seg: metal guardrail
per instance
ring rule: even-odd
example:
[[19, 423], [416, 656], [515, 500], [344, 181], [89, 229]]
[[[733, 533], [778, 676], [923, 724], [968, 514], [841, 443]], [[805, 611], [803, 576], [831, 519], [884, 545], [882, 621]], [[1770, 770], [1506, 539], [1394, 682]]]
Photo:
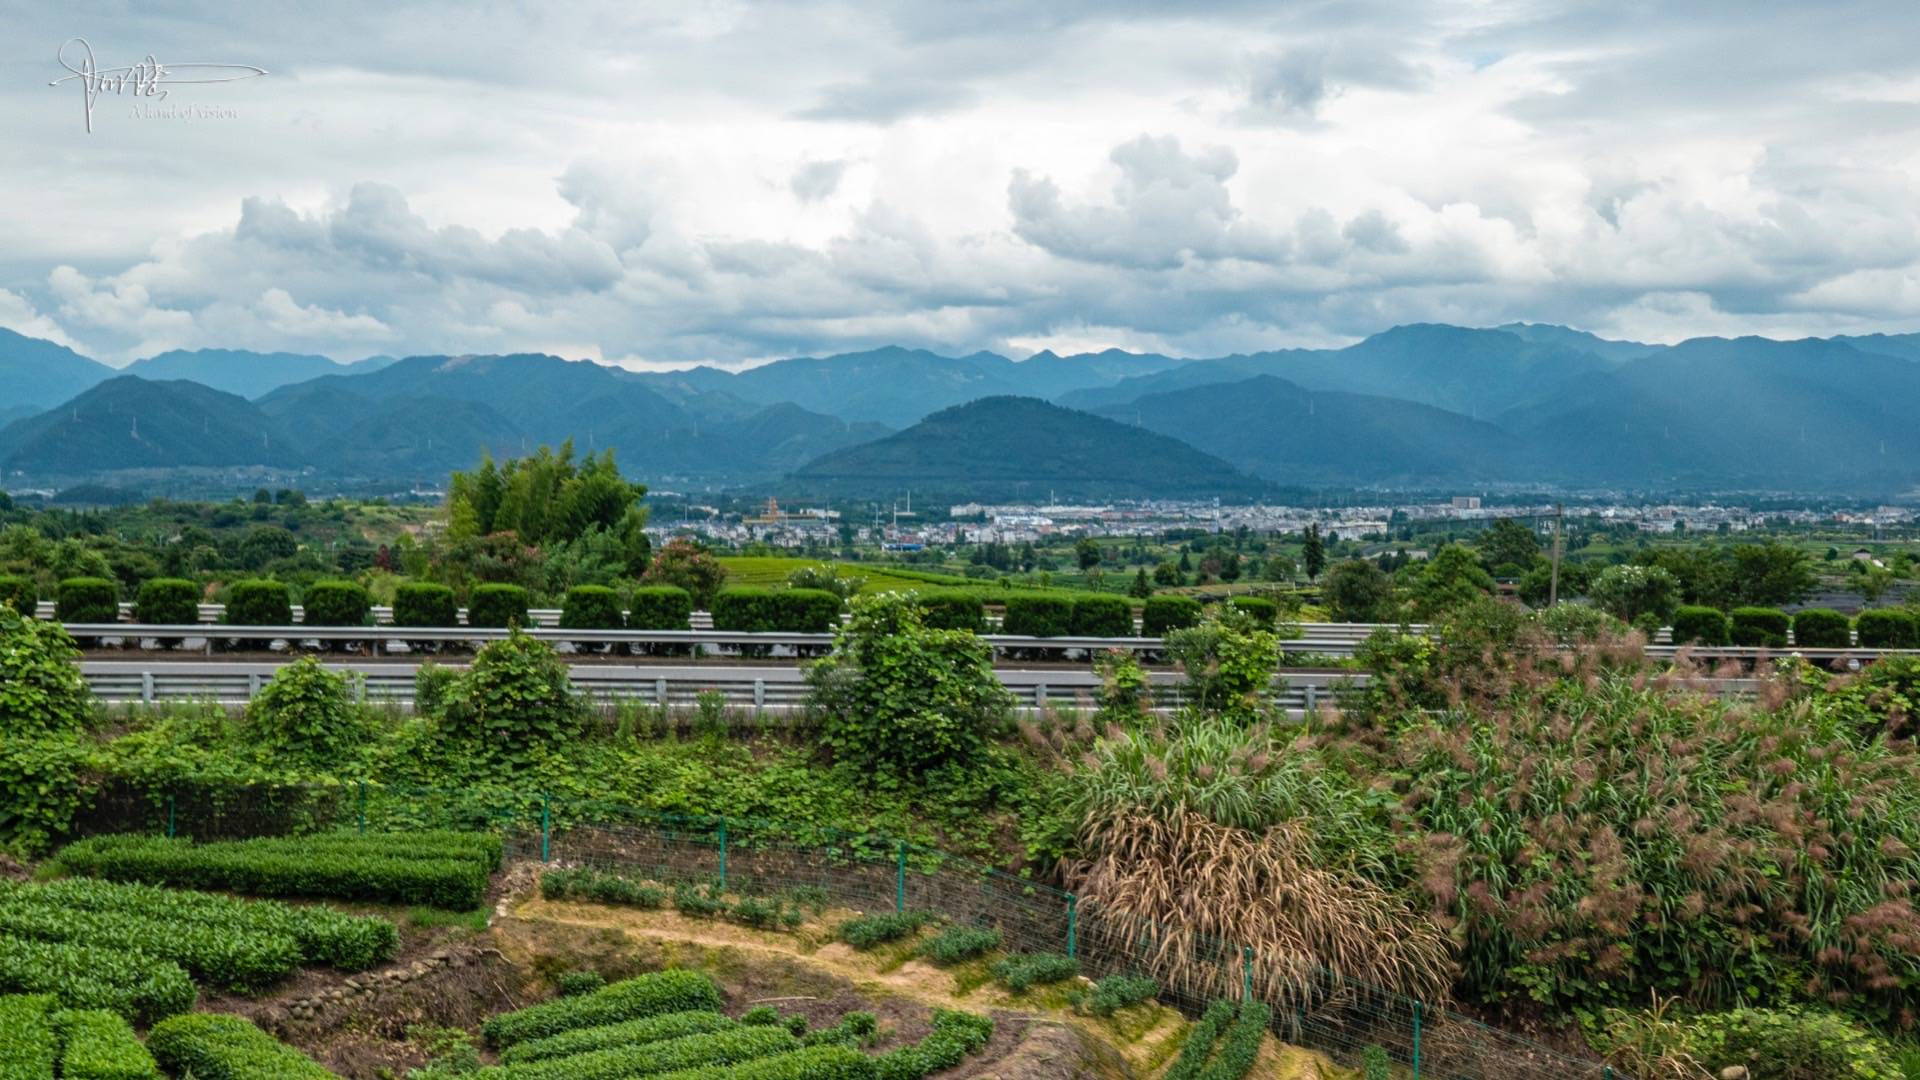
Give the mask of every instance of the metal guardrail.
[[[736, 666], [584, 664], [570, 666], [572, 684], [596, 703], [636, 700], [657, 706], [688, 707], [704, 692], [718, 691], [729, 707], [777, 713], [801, 709], [808, 693], [803, 670], [790, 666]], [[228, 705], [246, 704], [283, 666], [274, 662], [166, 662], [82, 660], [77, 667], [95, 695], [108, 703], [151, 703], [168, 700], [208, 700]], [[994, 673], [1014, 696], [1018, 707], [1090, 705], [1101, 680], [1090, 671], [1004, 668]], [[411, 707], [419, 663], [342, 661], [324, 663], [330, 670], [353, 674], [365, 701]], [[1289, 675], [1274, 695], [1275, 704], [1297, 718], [1366, 681], [1366, 676]], [[1158, 671], [1149, 677], [1157, 706], [1172, 707], [1180, 703], [1179, 675]]]

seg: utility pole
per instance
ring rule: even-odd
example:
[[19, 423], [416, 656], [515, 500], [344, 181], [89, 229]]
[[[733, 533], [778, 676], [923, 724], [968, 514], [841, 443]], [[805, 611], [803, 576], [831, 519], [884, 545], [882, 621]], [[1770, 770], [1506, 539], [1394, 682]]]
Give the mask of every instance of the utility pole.
[[1563, 504], [1556, 504], [1550, 579], [1549, 608], [1557, 603], [1557, 593], [1558, 579], [1562, 550], [1562, 532]]

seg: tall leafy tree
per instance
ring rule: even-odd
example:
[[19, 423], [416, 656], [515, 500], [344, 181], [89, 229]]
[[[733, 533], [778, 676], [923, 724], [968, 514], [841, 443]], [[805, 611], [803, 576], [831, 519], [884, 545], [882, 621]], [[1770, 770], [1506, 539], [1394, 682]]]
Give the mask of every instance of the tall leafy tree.
[[1310, 580], [1317, 580], [1320, 574], [1325, 568], [1327, 560], [1326, 550], [1317, 524], [1310, 523], [1305, 529], [1302, 559], [1303, 566]]

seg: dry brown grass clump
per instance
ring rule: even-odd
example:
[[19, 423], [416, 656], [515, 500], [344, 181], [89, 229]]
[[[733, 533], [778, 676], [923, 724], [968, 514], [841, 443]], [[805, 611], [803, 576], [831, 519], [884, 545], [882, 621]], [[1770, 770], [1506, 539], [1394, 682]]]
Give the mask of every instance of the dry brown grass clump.
[[1316, 866], [1305, 831], [1309, 823], [1294, 821], [1259, 831], [1220, 825], [1194, 812], [1168, 815], [1124, 814], [1105, 819], [1083, 846], [1093, 854], [1069, 870], [1088, 946], [1129, 958], [1168, 987], [1201, 999], [1239, 996], [1244, 976], [1242, 945], [1252, 949], [1254, 991], [1279, 1013], [1316, 1006], [1332, 987], [1327, 974], [1434, 1002], [1444, 997], [1454, 974], [1446, 939], [1435, 924], [1384, 889], [1352, 873]]

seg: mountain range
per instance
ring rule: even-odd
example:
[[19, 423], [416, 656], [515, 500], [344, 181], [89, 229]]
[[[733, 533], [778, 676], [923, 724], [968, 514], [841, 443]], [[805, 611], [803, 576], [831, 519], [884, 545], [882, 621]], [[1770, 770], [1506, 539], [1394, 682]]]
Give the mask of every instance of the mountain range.
[[985, 351], [958, 357], [899, 347], [777, 361], [738, 372], [708, 367], [649, 373], [537, 354], [371, 358], [347, 365], [316, 355], [218, 350], [164, 353], [116, 370], [58, 344], [0, 330], [0, 472], [9, 483], [97, 481], [117, 470], [256, 465], [305, 470], [334, 481], [436, 481], [488, 450], [502, 456], [570, 438], [580, 450], [615, 447], [624, 470], [651, 483], [834, 494], [876, 493], [902, 487], [964, 495], [1256, 497], [1278, 486], [1448, 488], [1519, 484], [1664, 490], [1785, 490], [1899, 495], [1920, 485], [1920, 428], [1910, 415], [1920, 396], [1920, 333], [1798, 340], [1698, 338], [1672, 346], [1611, 340], [1566, 327], [1521, 322], [1486, 330], [1428, 323], [1396, 327], [1344, 348], [1282, 350], [1197, 359], [1111, 351], [1014, 359]]

